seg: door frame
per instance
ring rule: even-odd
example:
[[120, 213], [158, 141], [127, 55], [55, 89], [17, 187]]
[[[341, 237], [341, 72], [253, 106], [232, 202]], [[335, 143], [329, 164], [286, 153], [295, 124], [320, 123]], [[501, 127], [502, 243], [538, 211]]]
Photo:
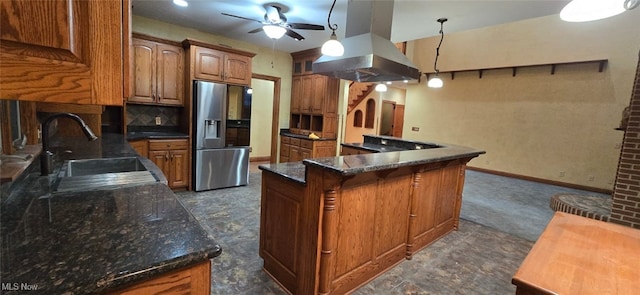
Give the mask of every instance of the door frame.
[[273, 105], [272, 115], [271, 138], [271, 142], [270, 163], [276, 163], [277, 159], [278, 151], [279, 120], [280, 95], [281, 85], [281, 78], [279, 77], [260, 74], [252, 73], [252, 79], [266, 80], [274, 82]]

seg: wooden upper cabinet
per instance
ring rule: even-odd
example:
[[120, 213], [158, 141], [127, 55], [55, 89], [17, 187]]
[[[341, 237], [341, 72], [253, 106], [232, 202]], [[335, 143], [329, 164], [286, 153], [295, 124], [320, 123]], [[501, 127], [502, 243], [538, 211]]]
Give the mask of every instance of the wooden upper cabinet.
[[184, 48], [188, 50], [190, 57], [190, 72], [193, 79], [247, 86], [251, 85], [252, 69], [252, 58], [256, 54], [239, 50], [206, 43], [191, 39], [187, 39], [182, 42]]
[[156, 74], [158, 101], [161, 104], [183, 105], [184, 64], [184, 56], [183, 49], [180, 47], [161, 44], [158, 45], [157, 68]]
[[156, 69], [155, 56], [155, 42], [137, 39], [132, 39], [133, 75], [132, 74], [133, 81], [133, 87], [132, 96], [127, 100], [131, 101], [151, 103], [155, 101], [155, 73]]
[[0, 4], [0, 31], [1, 35], [0, 50], [0, 63], [2, 67], [0, 74], [0, 90], [3, 99], [17, 99], [21, 100], [84, 104], [122, 105], [124, 94], [125, 65], [123, 61], [128, 54], [128, 31], [130, 20], [130, 0], [98, 1], [70, 0], [30, 1], [23, 0], [2, 0]]
[[252, 70], [251, 63], [251, 58], [245, 56], [230, 54], [225, 54], [225, 80], [230, 83], [244, 85], [250, 85], [251, 83]]
[[[128, 98], [128, 102], [161, 104], [166, 105], [182, 105], [184, 93], [183, 89], [184, 77], [184, 53], [182, 48], [178, 46], [139, 38], [134, 38], [132, 42], [132, 65], [133, 69], [132, 80], [132, 95]], [[151, 39], [156, 38], [145, 36]]]
[[291, 98], [291, 103], [290, 108], [292, 113], [297, 113], [301, 112], [301, 99], [296, 98], [302, 97], [302, 81], [303, 77], [299, 76], [293, 76], [292, 81], [292, 90], [291, 97], [296, 99], [292, 99]]
[[195, 78], [202, 79], [214, 81], [224, 81], [224, 53], [219, 51], [201, 47], [195, 47]]

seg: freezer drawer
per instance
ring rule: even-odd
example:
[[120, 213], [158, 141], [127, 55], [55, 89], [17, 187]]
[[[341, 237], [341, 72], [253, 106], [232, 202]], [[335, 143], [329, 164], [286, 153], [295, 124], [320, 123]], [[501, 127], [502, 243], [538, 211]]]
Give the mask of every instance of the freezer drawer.
[[195, 184], [194, 186], [196, 191], [200, 191], [221, 188], [244, 185], [248, 185], [249, 165], [249, 147], [235, 147], [233, 148], [209, 149], [195, 151], [194, 179]]

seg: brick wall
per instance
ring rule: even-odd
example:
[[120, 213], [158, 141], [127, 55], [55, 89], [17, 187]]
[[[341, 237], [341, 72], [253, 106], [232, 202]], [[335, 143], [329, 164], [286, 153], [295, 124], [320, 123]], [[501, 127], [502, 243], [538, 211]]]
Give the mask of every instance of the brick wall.
[[629, 106], [630, 112], [628, 125], [624, 135], [623, 144], [620, 156], [612, 203], [610, 222], [618, 223], [640, 229], [640, 55], [636, 72], [636, 76]]

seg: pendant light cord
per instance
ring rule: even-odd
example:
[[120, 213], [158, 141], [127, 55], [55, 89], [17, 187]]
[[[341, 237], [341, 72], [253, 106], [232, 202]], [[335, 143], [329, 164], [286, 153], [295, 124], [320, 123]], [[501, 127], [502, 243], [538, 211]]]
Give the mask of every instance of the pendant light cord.
[[338, 25], [336, 24], [331, 25], [330, 20], [331, 15], [337, 0], [334, 0], [332, 5], [330, 9], [330, 11], [328, 15], [327, 22], [329, 29], [330, 29], [335, 33], [338, 27]]
[[438, 45], [436, 49], [436, 55], [434, 65], [435, 74], [438, 75], [439, 71], [437, 68], [437, 63], [439, 55], [439, 51], [444, 38], [443, 25], [443, 23], [447, 21], [449, 19], [445, 18], [441, 18], [437, 20], [440, 23], [441, 27], [439, 32], [441, 36], [441, 38]]

